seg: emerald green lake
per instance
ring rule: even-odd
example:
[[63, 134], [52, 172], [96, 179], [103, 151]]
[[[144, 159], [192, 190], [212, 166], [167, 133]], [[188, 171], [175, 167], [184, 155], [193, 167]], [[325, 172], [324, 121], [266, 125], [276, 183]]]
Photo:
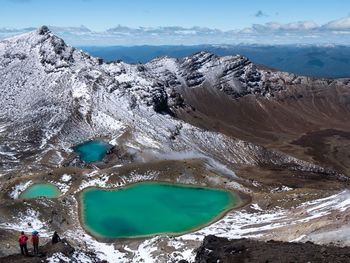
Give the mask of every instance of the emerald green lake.
[[60, 191], [57, 186], [56, 186], [52, 184], [48, 184], [44, 183], [46, 184], [35, 184], [30, 186], [25, 190], [21, 193], [20, 198], [30, 199], [31, 198], [45, 197], [50, 198], [55, 198], [59, 196], [60, 195]]
[[240, 199], [236, 194], [225, 190], [168, 184], [166, 183], [146, 182], [148, 183], [139, 183], [119, 189], [110, 190], [95, 188], [89, 188], [80, 192], [80, 214], [83, 226], [89, 232], [96, 236], [103, 238], [127, 238], [151, 236], [157, 234], [181, 234], [198, 228], [205, 225], [218, 218], [239, 203]]
[[81, 160], [87, 163], [102, 161], [105, 156], [110, 149], [111, 149], [111, 145], [102, 141], [96, 140], [92, 140], [94, 141], [89, 141], [78, 145], [73, 147], [74, 152], [76, 152], [79, 156]]

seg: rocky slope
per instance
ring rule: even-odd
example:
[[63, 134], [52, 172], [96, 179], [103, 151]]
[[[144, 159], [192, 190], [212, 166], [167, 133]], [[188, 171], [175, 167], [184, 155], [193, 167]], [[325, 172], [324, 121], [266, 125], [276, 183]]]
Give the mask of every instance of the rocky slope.
[[[66, 44], [44, 26], [35, 31], [0, 42], [0, 103], [2, 107], [0, 114], [0, 230], [11, 247], [0, 251], [0, 256], [16, 252], [16, 232], [28, 226], [48, 236], [51, 230], [59, 230], [75, 245], [97, 253], [101, 259], [124, 262], [140, 262], [146, 258], [151, 262], [175, 262], [182, 258], [193, 258], [193, 250], [208, 233], [228, 237], [252, 237], [281, 239], [285, 241], [296, 239], [321, 241], [318, 235], [326, 228], [331, 232], [348, 220], [346, 216], [349, 206], [348, 179], [347, 175], [348, 153], [346, 146], [349, 114], [349, 81], [312, 79], [258, 67], [242, 56], [218, 57], [204, 51], [182, 59], [162, 57], [145, 64], [130, 65], [122, 62], [106, 63]], [[227, 214], [222, 220], [195, 232], [179, 237], [160, 236], [149, 239], [107, 243], [96, 240], [83, 230], [79, 221], [77, 193], [88, 186], [117, 187], [143, 180], [157, 180], [224, 188], [249, 194], [253, 204]], [[115, 146], [103, 162], [92, 165], [80, 163], [70, 147], [93, 138], [100, 138]], [[24, 202], [18, 198], [23, 189], [34, 182], [54, 182], [63, 194], [56, 200], [39, 199]], [[323, 139], [322, 151], [331, 146], [336, 156], [321, 155], [323, 163], [314, 158], [314, 151], [305, 152], [299, 147], [310, 147], [302, 136]], [[312, 132], [333, 127], [339, 132], [318, 133], [316, 137]], [[316, 139], [310, 145], [320, 145]], [[345, 237], [342, 244], [349, 244]], [[340, 218], [335, 224], [333, 218]]]
[[264, 242], [244, 239], [234, 240], [230, 240], [213, 236], [207, 236], [204, 240], [202, 245], [198, 249], [195, 261], [196, 263], [217, 262], [232, 262], [230, 263], [238, 262], [242, 263], [257, 262], [265, 263], [268, 262], [272, 263], [301, 262], [326, 262], [342, 263], [349, 262], [350, 258], [350, 248], [341, 248], [333, 246], [321, 246], [313, 244], [310, 242], [305, 244], [297, 243], [285, 243], [273, 241]]
[[51, 244], [51, 241], [39, 247], [39, 254], [33, 257], [33, 252], [30, 247], [29, 250], [30, 256], [26, 257], [20, 254], [12, 255], [5, 257], [0, 258], [0, 263], [13, 262], [31, 263], [52, 262], [65, 262], [67, 261], [80, 263], [81, 262], [102, 262], [96, 256], [95, 254], [91, 253], [85, 253], [79, 249], [77, 250], [70, 245], [67, 240], [61, 240], [63, 241], [56, 244]]
[[350, 126], [350, 86], [349, 79], [318, 79], [296, 76], [292, 74], [273, 71], [259, 66], [257, 70], [261, 78], [254, 95], [249, 94], [237, 99], [232, 99], [236, 94], [232, 95], [231, 90], [221, 89], [214, 85], [202, 85], [195, 89], [184, 88], [179, 90], [185, 104], [190, 106], [189, 108], [176, 110], [176, 116], [181, 119], [199, 127], [258, 144], [262, 145], [268, 148], [284, 152], [300, 159], [313, 162], [349, 175], [350, 160], [348, 154], [349, 146], [348, 142]]

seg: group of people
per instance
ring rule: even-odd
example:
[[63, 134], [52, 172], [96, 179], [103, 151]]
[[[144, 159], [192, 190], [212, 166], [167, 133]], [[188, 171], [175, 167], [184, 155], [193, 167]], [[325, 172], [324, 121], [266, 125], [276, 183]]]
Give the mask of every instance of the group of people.
[[[27, 245], [27, 243], [29, 239], [27, 235], [26, 236], [23, 230], [20, 235], [18, 240], [21, 252], [21, 254], [27, 256], [29, 255]], [[32, 241], [34, 255], [38, 255], [39, 253], [39, 234], [37, 231], [33, 231], [31, 237], [31, 243]], [[61, 240], [57, 232], [55, 231], [52, 237], [52, 244], [55, 244], [61, 241]]]

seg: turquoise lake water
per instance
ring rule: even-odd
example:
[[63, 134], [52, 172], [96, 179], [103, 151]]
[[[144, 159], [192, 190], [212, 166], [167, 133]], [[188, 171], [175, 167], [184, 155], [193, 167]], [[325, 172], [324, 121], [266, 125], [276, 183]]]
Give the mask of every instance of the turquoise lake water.
[[89, 141], [78, 145], [73, 147], [74, 152], [76, 152], [79, 156], [81, 160], [87, 163], [102, 161], [105, 156], [112, 146], [109, 144], [102, 141], [96, 140], [92, 140], [94, 141]]
[[165, 183], [149, 182], [145, 183], [139, 183], [123, 188], [112, 190], [108, 190], [96, 188], [89, 188], [80, 192], [80, 214], [83, 226], [89, 232], [96, 236], [104, 238], [127, 238], [151, 236], [157, 234], [178, 234], [185, 233], [205, 225], [216, 219], [232, 208], [237, 205], [240, 199], [236, 194], [225, 190], [187, 186], [169, 184]]
[[30, 186], [25, 190], [24, 190], [20, 196], [20, 198], [30, 199], [31, 198], [45, 197], [50, 198], [55, 198], [59, 196], [60, 195], [60, 191], [57, 186], [56, 186], [52, 184], [45, 183], [41, 184], [34, 184]]

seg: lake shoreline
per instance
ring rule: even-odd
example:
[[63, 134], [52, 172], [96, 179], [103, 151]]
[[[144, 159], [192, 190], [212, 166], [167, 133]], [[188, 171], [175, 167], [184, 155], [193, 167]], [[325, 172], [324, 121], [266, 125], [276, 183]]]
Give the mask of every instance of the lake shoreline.
[[[216, 222], [223, 218], [230, 212], [238, 209], [243, 207], [247, 205], [251, 202], [251, 198], [249, 195], [236, 190], [228, 189], [223, 187], [203, 186], [198, 185], [194, 184], [188, 184], [174, 183], [167, 181], [162, 181], [158, 180], [154, 181], [153, 180], [149, 181], [141, 181], [132, 183], [115, 188], [116, 187], [100, 187], [90, 186], [81, 190], [80, 192], [75, 195], [78, 201], [78, 208], [79, 220], [80, 224], [87, 233], [92, 236], [98, 241], [111, 243], [117, 240], [121, 241], [124, 240], [141, 240], [156, 236], [179, 236], [190, 233], [195, 232]], [[208, 222], [199, 225], [186, 231], [180, 232], [162, 232], [150, 234], [133, 236], [131, 237], [114, 237], [116, 238], [105, 237], [97, 233], [89, 227], [87, 225], [84, 220], [83, 213], [83, 200], [82, 200], [84, 192], [93, 190], [116, 191], [136, 187], [139, 185], [143, 185], [145, 184], [155, 184], [184, 187], [214, 190], [223, 191], [230, 193], [232, 199], [236, 198], [235, 203], [230, 203], [225, 209], [212, 219]]]

